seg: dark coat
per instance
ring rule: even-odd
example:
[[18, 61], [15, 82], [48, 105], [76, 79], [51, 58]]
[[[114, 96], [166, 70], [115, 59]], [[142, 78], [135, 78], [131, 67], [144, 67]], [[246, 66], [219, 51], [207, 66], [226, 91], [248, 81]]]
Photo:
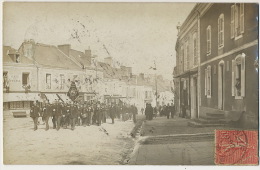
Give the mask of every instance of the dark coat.
[[62, 114], [62, 106], [59, 104], [54, 104], [52, 108], [53, 112], [53, 116], [61, 116]]
[[78, 109], [76, 105], [72, 105], [74, 106], [71, 106], [70, 113], [70, 118], [77, 118], [78, 116]]
[[40, 108], [37, 106], [33, 105], [32, 107], [31, 105], [30, 113], [30, 117], [35, 118], [35, 117], [39, 117], [40, 115]]
[[152, 106], [148, 105], [145, 109], [145, 115], [152, 115], [153, 114], [153, 110]]

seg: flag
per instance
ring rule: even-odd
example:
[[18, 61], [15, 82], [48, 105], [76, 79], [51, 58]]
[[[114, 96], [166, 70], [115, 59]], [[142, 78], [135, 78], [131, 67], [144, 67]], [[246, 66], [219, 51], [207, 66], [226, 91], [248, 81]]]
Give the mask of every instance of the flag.
[[77, 89], [76, 85], [74, 81], [72, 81], [71, 84], [70, 88], [67, 94], [67, 95], [73, 102], [79, 95], [79, 93]]

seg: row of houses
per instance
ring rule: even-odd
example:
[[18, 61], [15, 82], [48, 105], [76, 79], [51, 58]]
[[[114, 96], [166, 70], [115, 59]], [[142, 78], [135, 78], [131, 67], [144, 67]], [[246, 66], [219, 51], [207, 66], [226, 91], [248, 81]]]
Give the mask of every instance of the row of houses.
[[174, 69], [175, 97], [176, 109], [179, 114], [186, 112], [191, 119], [196, 119], [205, 116], [210, 113], [217, 114], [223, 114], [227, 117], [235, 117], [242, 120], [242, 125], [256, 127], [258, 126], [258, 5], [253, 3], [197, 3], [181, 26], [177, 25], [178, 33], [178, 37], [175, 48], [176, 52], [176, 66]]
[[67, 94], [72, 84], [74, 83], [79, 93], [77, 100], [87, 102], [95, 100], [106, 103], [117, 102], [121, 101], [131, 104], [135, 103], [139, 108], [144, 107], [146, 102], [151, 102], [154, 98], [154, 91], [150, 82], [146, 84], [142, 74], [133, 76], [131, 67], [121, 66], [114, 66], [112, 57], [105, 58], [103, 62], [96, 60], [97, 56], [91, 54], [90, 48], [83, 52], [72, 49], [69, 44], [59, 45], [58, 46], [36, 43], [32, 40], [28, 40], [23, 42], [19, 49], [16, 50], [9, 46], [3, 46], [3, 106], [5, 114], [12, 114], [15, 112], [25, 111], [28, 113], [32, 101], [38, 100], [45, 103], [48, 99], [52, 103], [56, 99], [60, 99], [65, 102], [70, 100]]

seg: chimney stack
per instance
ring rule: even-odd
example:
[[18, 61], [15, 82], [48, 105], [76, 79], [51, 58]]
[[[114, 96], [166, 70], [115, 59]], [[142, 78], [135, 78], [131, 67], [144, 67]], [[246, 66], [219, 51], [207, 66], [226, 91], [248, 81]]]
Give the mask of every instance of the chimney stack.
[[85, 50], [85, 55], [90, 58], [91, 58], [91, 54], [92, 56], [90, 47], [88, 47], [88, 50]]

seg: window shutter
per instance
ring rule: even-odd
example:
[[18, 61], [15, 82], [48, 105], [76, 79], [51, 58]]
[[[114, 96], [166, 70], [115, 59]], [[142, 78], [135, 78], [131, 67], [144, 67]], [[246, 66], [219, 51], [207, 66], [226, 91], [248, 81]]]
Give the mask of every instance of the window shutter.
[[239, 35], [238, 34], [238, 7], [236, 4], [234, 9], [235, 11], [234, 10], [235, 14], [234, 18], [235, 17], [234, 23], [235, 21], [235, 36]]
[[218, 18], [218, 46], [220, 46], [220, 18]]
[[232, 5], [231, 8], [231, 38], [234, 38], [234, 11], [235, 13], [234, 9], [234, 5]]
[[235, 96], [235, 60], [232, 60], [232, 80], [230, 81], [232, 81], [231, 85], [232, 83], [232, 89], [231, 87], [232, 92], [232, 96]]
[[243, 96], [244, 98], [245, 94], [245, 84], [246, 86], [245, 81], [245, 56], [242, 55], [241, 60], [241, 96]]
[[205, 95], [207, 95], [207, 67], [205, 70]]
[[211, 54], [211, 27], [209, 27], [209, 51]]
[[209, 96], [211, 96], [212, 85], [211, 80], [212, 82], [211, 78], [212, 74], [211, 73], [211, 65], [208, 69], [209, 80], [208, 84], [209, 82], [209, 90], [208, 88], [209, 92]]
[[240, 5], [240, 32], [243, 33], [244, 33], [244, 5], [242, 2]]

